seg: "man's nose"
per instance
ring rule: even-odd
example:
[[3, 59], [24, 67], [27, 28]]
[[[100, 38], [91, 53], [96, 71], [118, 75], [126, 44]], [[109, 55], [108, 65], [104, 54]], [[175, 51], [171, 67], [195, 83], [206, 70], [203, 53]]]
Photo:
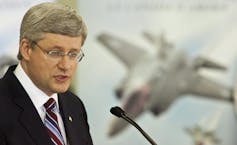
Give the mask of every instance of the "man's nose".
[[65, 55], [61, 57], [58, 63], [58, 68], [64, 70], [64, 71], [70, 69], [72, 67], [73, 63], [76, 63], [74, 62], [66, 55]]

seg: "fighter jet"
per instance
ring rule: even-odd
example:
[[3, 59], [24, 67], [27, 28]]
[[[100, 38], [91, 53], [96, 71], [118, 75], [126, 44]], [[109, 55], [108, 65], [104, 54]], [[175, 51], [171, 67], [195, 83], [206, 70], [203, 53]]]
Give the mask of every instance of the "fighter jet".
[[[174, 48], [174, 45], [166, 40], [163, 34], [156, 36], [149, 33], [144, 33], [144, 37], [152, 44], [157, 48], [156, 53], [148, 53], [146, 50], [139, 47], [120, 38], [108, 33], [102, 33], [97, 36], [98, 41], [116, 56], [125, 66], [127, 70], [127, 74], [115, 91], [117, 97], [121, 99], [121, 107], [133, 120], [146, 111], [151, 111], [156, 115], [158, 115], [166, 110], [175, 100], [183, 95], [190, 94], [225, 100], [228, 100], [232, 98], [232, 89], [222, 84], [207, 78], [200, 74], [199, 70], [203, 68], [214, 69], [218, 71], [223, 71], [227, 69], [224, 65], [218, 64], [201, 56], [195, 57], [191, 56], [183, 49]], [[112, 118], [114, 119], [111, 123], [108, 134], [110, 136], [115, 135], [121, 131], [127, 126], [127, 122], [119, 118]]]
[[193, 140], [193, 144], [196, 145], [215, 145], [220, 144], [221, 140], [216, 136], [216, 130], [218, 126], [218, 123], [220, 119], [223, 112], [224, 111], [217, 110], [214, 114], [209, 116], [211, 117], [206, 117], [206, 116], [201, 119], [198, 123], [198, 124], [191, 128], [186, 128], [185, 131], [191, 136]]
[[201, 128], [200, 126], [196, 126], [193, 128], [189, 128], [186, 130], [191, 136], [193, 140], [193, 144], [196, 145], [216, 145], [220, 142], [218, 138], [215, 136], [215, 132], [211, 131], [205, 130], [205, 128]]

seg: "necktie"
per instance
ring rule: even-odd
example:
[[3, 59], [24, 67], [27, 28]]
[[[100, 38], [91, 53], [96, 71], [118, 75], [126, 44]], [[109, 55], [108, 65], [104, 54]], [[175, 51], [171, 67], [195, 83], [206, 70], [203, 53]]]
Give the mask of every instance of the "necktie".
[[45, 125], [48, 133], [52, 141], [55, 145], [64, 145], [64, 143], [62, 135], [59, 128], [57, 116], [55, 112], [57, 111], [57, 108], [55, 100], [52, 98], [50, 98], [44, 105], [44, 106], [46, 110], [46, 114], [44, 122]]

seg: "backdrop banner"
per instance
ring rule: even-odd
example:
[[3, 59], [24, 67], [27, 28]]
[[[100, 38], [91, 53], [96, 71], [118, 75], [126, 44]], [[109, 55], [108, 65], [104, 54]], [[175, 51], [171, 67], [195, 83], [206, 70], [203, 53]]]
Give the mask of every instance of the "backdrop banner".
[[85, 55], [85, 59], [79, 63], [79, 84], [77, 92], [84, 101], [87, 109], [92, 135], [95, 145], [119, 145], [123, 144], [136, 145], [146, 145], [150, 143], [132, 126], [110, 114], [109, 109], [114, 106], [120, 106], [160, 145], [172, 145], [209, 144], [236, 145], [237, 123], [233, 98], [236, 81], [237, 67], [237, 40], [237, 2], [232, 0], [192, 0], [188, 1], [182, 0], [99, 0], [79, 0], [79, 10], [88, 25], [88, 38], [83, 48]]

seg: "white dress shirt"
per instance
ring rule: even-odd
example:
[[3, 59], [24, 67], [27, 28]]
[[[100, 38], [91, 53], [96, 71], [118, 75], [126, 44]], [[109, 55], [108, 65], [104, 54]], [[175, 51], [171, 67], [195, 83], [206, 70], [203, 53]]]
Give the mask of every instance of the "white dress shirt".
[[38, 113], [44, 123], [45, 114], [46, 116], [46, 111], [43, 105], [48, 101], [48, 99], [52, 97], [56, 102], [58, 111], [57, 112], [58, 121], [60, 129], [61, 132], [64, 139], [64, 142], [67, 143], [66, 135], [64, 126], [61, 115], [60, 116], [59, 109], [58, 96], [55, 92], [52, 96], [49, 96], [39, 89], [31, 80], [25, 72], [22, 67], [20, 63], [19, 63], [16, 68], [14, 72], [14, 73], [19, 81], [20, 81], [21, 85], [22, 85], [29, 96], [34, 105], [38, 112]]

